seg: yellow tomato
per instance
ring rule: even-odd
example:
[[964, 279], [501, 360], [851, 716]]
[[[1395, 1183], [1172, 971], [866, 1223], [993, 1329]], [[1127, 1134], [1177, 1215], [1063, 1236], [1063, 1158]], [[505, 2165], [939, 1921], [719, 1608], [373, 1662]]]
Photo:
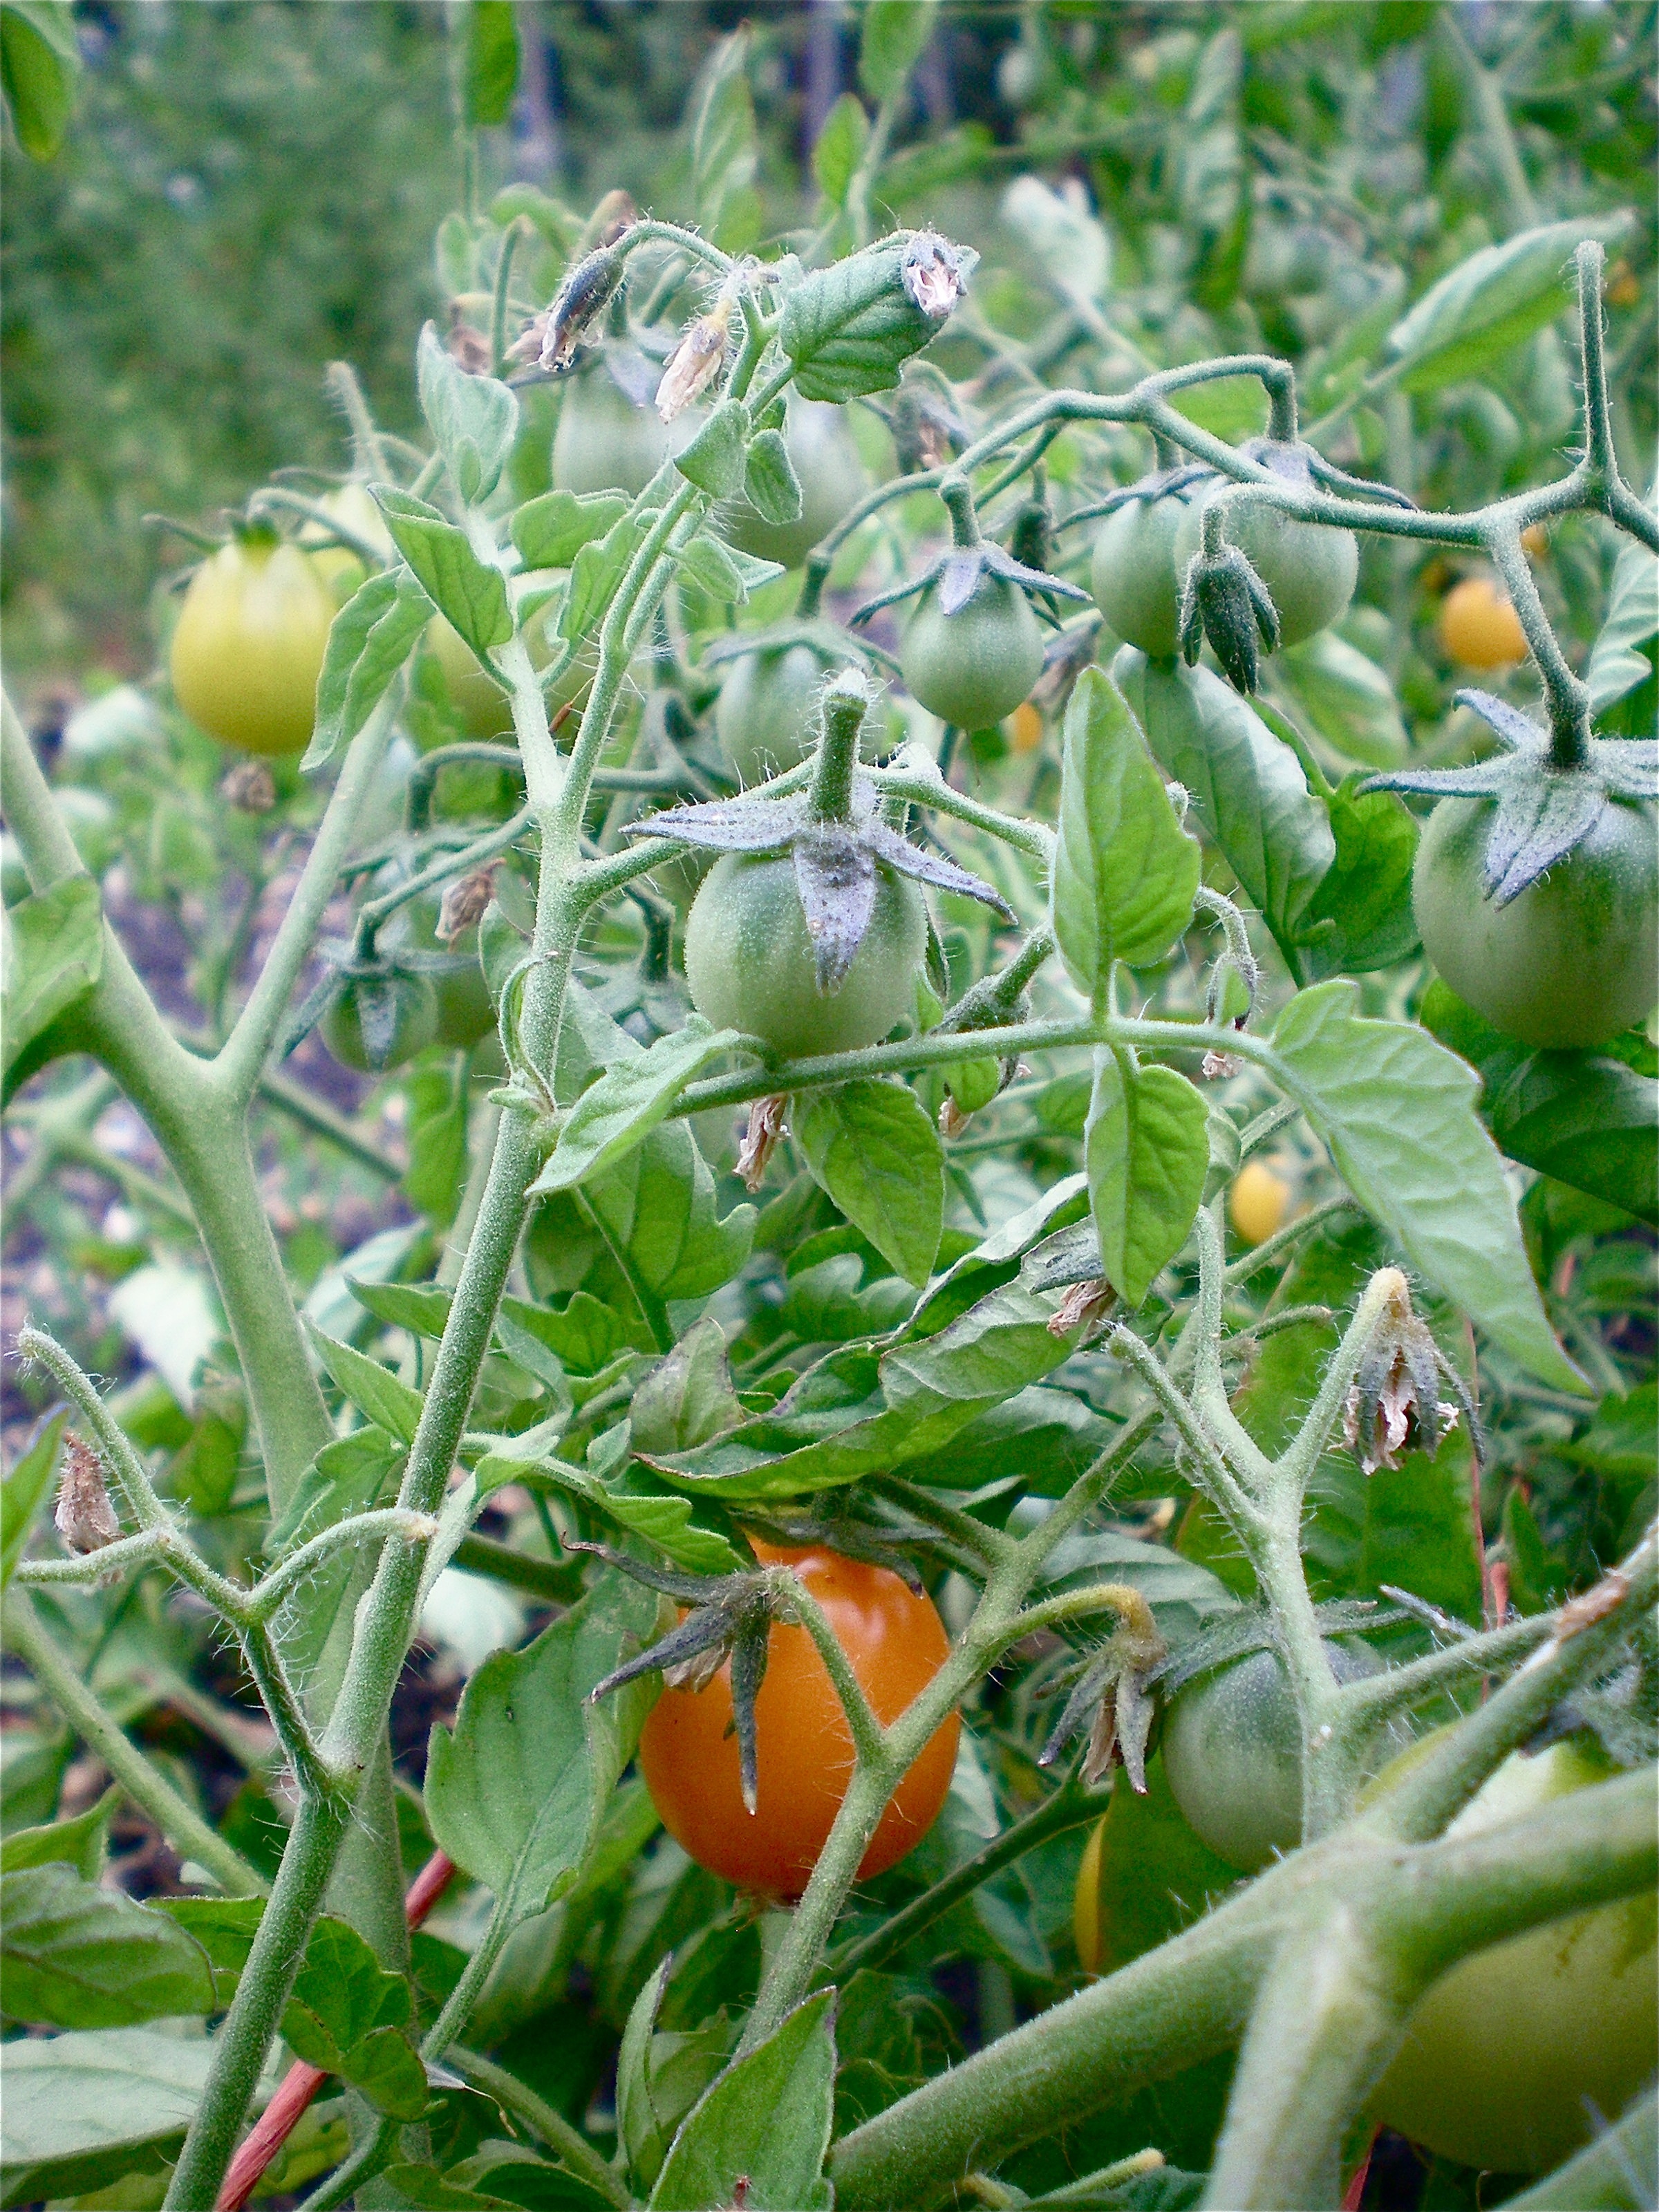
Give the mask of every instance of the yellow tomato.
[[1080, 1964], [1087, 1974], [1097, 1973], [1103, 1952], [1099, 1895], [1100, 1875], [1106, 1824], [1103, 1818], [1091, 1830], [1080, 1863], [1074, 1892], [1073, 1924], [1075, 1947]]
[[1539, 522], [1529, 526], [1521, 532], [1521, 543], [1524, 550], [1534, 557], [1540, 556], [1547, 550], [1549, 540], [1547, 528], [1544, 523]]
[[1291, 1194], [1287, 1184], [1262, 1161], [1252, 1159], [1245, 1164], [1232, 1185], [1229, 1195], [1229, 1210], [1236, 1232], [1252, 1247], [1274, 1234], [1284, 1221]]
[[1525, 659], [1528, 649], [1525, 635], [1513, 605], [1492, 578], [1481, 574], [1465, 579], [1448, 593], [1441, 607], [1439, 623], [1441, 638], [1449, 656], [1463, 666], [1484, 671], [1512, 665]]
[[1016, 708], [1010, 718], [1010, 735], [1013, 750], [1019, 754], [1029, 754], [1042, 746], [1043, 734], [1043, 722], [1041, 712], [1029, 699]]
[[335, 608], [334, 599], [307, 555], [295, 545], [257, 535], [231, 541], [198, 566], [185, 596], [169, 653], [172, 682], [179, 705], [199, 726], [223, 743], [268, 756], [297, 754], [307, 745], [314, 726], [316, 688]]

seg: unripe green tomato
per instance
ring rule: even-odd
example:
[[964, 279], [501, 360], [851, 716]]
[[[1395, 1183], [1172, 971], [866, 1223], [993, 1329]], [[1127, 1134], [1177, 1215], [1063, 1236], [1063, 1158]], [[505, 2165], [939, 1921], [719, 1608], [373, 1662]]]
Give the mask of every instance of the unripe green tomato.
[[744, 494], [721, 508], [718, 526], [727, 541], [758, 558], [781, 562], [787, 569], [799, 567], [815, 545], [843, 518], [866, 488], [867, 482], [860, 454], [838, 406], [793, 399], [788, 406], [784, 440], [802, 490], [802, 512], [794, 521], [779, 524], [767, 522]]
[[[1409, 2017], [1404, 2044], [1370, 2100], [1373, 2116], [1443, 2157], [1501, 2172], [1534, 2172], [1554, 2167], [1619, 2114], [1659, 2065], [1659, 1957], [1656, 1951], [1656, 1901], [1650, 1893], [1548, 1923], [1467, 1957], [1433, 1984]], [[1533, 1757], [1512, 1754], [1447, 1831], [1451, 1838], [1467, 1837], [1529, 1814], [1556, 1798], [1607, 1778], [1612, 1770], [1590, 1742], [1575, 1737]], [[1417, 1746], [1377, 1778], [1380, 1790], [1402, 1763], [1421, 1754]]]
[[372, 1060], [362, 1034], [361, 1013], [356, 987], [350, 984], [331, 1004], [319, 1024], [319, 1031], [330, 1054], [342, 1066], [361, 1073], [383, 1073], [404, 1064], [434, 1042], [437, 1032], [438, 1001], [431, 981], [425, 975], [403, 974], [396, 977], [397, 1006], [390, 1048], [378, 1065]]
[[1043, 648], [1036, 618], [1024, 592], [1009, 580], [983, 570], [967, 604], [948, 617], [939, 606], [937, 583], [926, 587], [905, 635], [900, 657], [904, 683], [920, 704], [947, 722], [969, 730], [987, 727], [1000, 720], [1027, 697], [1042, 671]]
[[1191, 484], [1158, 495], [1129, 500], [1105, 517], [1093, 547], [1090, 589], [1107, 623], [1118, 636], [1152, 658], [1171, 658], [1178, 649], [1181, 576], [1175, 565], [1175, 539], [1200, 487]]
[[270, 757], [301, 752], [309, 742], [315, 721], [316, 687], [337, 604], [308, 556], [295, 545], [254, 538], [231, 541], [200, 563], [187, 590], [170, 648], [170, 673], [179, 708], [199, 726], [223, 743]]
[[828, 664], [811, 647], [800, 643], [742, 655], [731, 662], [723, 678], [715, 708], [715, 728], [724, 750], [741, 784], [746, 788], [797, 765], [815, 748], [818, 733], [818, 705]]
[[[1224, 537], [1245, 554], [1268, 591], [1279, 617], [1281, 645], [1291, 646], [1332, 625], [1346, 610], [1358, 578], [1358, 544], [1352, 532], [1297, 520], [1257, 501], [1229, 506], [1224, 520]], [[1174, 562], [1177, 585], [1200, 545], [1204, 498], [1199, 499], [1182, 515], [1174, 538]], [[1262, 440], [1243, 449], [1293, 483], [1310, 482], [1306, 464], [1291, 449]], [[1224, 488], [1219, 478], [1201, 489], [1208, 497]]]
[[1659, 856], [1652, 811], [1635, 805], [1608, 804], [1581, 843], [1502, 908], [1485, 895], [1483, 859], [1496, 803], [1488, 799], [1449, 798], [1437, 805], [1419, 841], [1413, 872], [1413, 904], [1425, 952], [1449, 987], [1495, 1025], [1528, 1045], [1578, 1048], [1603, 1042], [1648, 1015], [1659, 995]]
[[695, 1006], [712, 1024], [757, 1036], [777, 1055], [793, 1058], [854, 1049], [879, 1041], [913, 1012], [915, 980], [925, 956], [927, 925], [924, 899], [917, 884], [878, 862], [874, 904], [868, 928], [839, 988], [827, 996], [818, 991], [814, 953], [801, 907], [793, 857], [723, 854], [706, 878], [694, 903], [685, 929], [684, 968]]
[[[469, 646], [442, 614], [435, 614], [428, 626], [427, 644], [440, 665], [451, 700], [461, 717], [467, 738], [481, 742], [513, 742], [516, 735], [508, 695], [488, 675]], [[591, 648], [582, 649], [546, 696], [550, 717], [568, 702], [584, 703], [592, 679], [596, 655]], [[523, 635], [533, 666], [539, 670], [550, 664], [554, 650], [543, 619], [534, 616], [525, 626]]]
[[[1175, 1696], [1165, 1719], [1163, 1744], [1165, 1771], [1177, 1804], [1196, 1833], [1218, 1856], [1243, 1872], [1254, 1873], [1302, 1840], [1303, 1804], [1300, 1723], [1283, 1662], [1274, 1650], [1261, 1650], [1195, 1680]], [[1367, 1645], [1328, 1644], [1325, 1648], [1339, 1682], [1381, 1672], [1383, 1663]]]
[[496, 1014], [478, 956], [477, 927], [469, 928], [453, 945], [441, 942], [435, 934], [441, 903], [434, 894], [413, 900], [399, 912], [407, 918], [398, 940], [413, 949], [445, 955], [452, 964], [427, 972], [435, 1000], [435, 1040], [453, 1049], [469, 1050], [495, 1029]]
[[564, 388], [552, 448], [552, 481], [555, 488], [579, 494], [619, 489], [634, 495], [643, 489], [667, 457], [684, 450], [702, 424], [701, 410], [688, 410], [670, 425], [664, 425], [653, 406], [635, 407], [605, 368], [597, 365], [577, 374]]

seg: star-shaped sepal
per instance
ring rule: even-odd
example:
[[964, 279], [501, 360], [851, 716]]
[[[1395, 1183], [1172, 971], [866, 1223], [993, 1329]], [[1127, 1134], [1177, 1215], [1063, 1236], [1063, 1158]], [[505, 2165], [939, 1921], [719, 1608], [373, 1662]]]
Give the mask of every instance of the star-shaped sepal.
[[1091, 1785], [1102, 1779], [1115, 1762], [1122, 1765], [1134, 1791], [1146, 1794], [1145, 1759], [1155, 1709], [1149, 1688], [1151, 1673], [1166, 1656], [1168, 1647], [1141, 1593], [1128, 1585], [1103, 1585], [1098, 1592], [1103, 1603], [1115, 1607], [1120, 1624], [1106, 1644], [1084, 1660], [1060, 1717], [1040, 1755], [1038, 1765], [1050, 1765], [1073, 1739], [1087, 1729], [1083, 1778]]
[[1455, 702], [1467, 707], [1488, 725], [1504, 750], [1486, 760], [1449, 770], [1402, 769], [1369, 778], [1361, 789], [1409, 791], [1432, 796], [1484, 799], [1495, 802], [1482, 866], [1486, 893], [1498, 907], [1505, 906], [1587, 837], [1608, 805], [1659, 801], [1659, 744], [1650, 740], [1598, 740], [1582, 730], [1575, 733], [1575, 749], [1581, 757], [1571, 765], [1557, 764], [1548, 732], [1510, 703], [1477, 689], [1463, 689], [1455, 694]]

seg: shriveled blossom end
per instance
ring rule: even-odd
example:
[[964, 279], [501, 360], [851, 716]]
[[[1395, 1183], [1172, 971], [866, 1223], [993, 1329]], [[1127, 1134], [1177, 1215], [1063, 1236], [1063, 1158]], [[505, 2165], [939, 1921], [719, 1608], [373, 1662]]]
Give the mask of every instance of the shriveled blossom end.
[[571, 366], [578, 343], [613, 299], [624, 279], [625, 259], [610, 247], [602, 247], [586, 255], [568, 274], [546, 315], [539, 365], [544, 370], [559, 374]]
[[98, 1453], [77, 1436], [70, 1435], [65, 1439], [64, 1461], [53, 1523], [68, 1550], [81, 1556], [103, 1548], [119, 1539], [121, 1529], [107, 1496], [103, 1462]]
[[773, 1153], [787, 1130], [786, 1117], [788, 1103], [787, 1094], [772, 1094], [754, 1101], [750, 1105], [746, 1131], [738, 1154], [735, 1170], [751, 1194], [759, 1189]]
[[915, 234], [906, 253], [901, 272], [902, 285], [914, 307], [930, 319], [939, 322], [948, 317], [966, 291], [964, 258], [959, 250], [935, 231], [924, 231]]
[[711, 310], [691, 323], [668, 362], [656, 393], [656, 410], [664, 423], [672, 422], [702, 395], [716, 376], [725, 358], [733, 301], [724, 293]]
[[1460, 1406], [1439, 1399], [1438, 1384], [1443, 1376], [1474, 1422], [1461, 1382], [1437, 1347], [1426, 1324], [1413, 1313], [1407, 1279], [1397, 1269], [1387, 1269], [1380, 1279], [1388, 1295], [1383, 1312], [1347, 1395], [1343, 1411], [1343, 1438], [1367, 1477], [1380, 1468], [1397, 1469], [1403, 1452], [1418, 1448], [1432, 1455], [1458, 1419]]
[[443, 893], [435, 933], [440, 940], [448, 945], [482, 918], [493, 896], [498, 863], [478, 867], [449, 884]]

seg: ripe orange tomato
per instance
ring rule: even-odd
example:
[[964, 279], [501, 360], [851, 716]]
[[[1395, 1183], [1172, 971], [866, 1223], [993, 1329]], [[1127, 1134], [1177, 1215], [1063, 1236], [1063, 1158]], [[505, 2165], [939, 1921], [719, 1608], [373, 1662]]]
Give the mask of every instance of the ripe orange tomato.
[[1525, 634], [1511, 602], [1491, 577], [1478, 575], [1464, 579], [1448, 593], [1440, 610], [1439, 626], [1442, 641], [1449, 655], [1465, 667], [1485, 670], [1512, 665], [1525, 659], [1528, 649]]
[[[805, 1889], [853, 1776], [854, 1751], [838, 1697], [805, 1629], [775, 1623], [770, 1632], [767, 1670], [757, 1699], [757, 1804], [751, 1816], [742, 1802], [728, 1662], [701, 1692], [665, 1688], [646, 1722], [638, 1750], [649, 1794], [669, 1832], [697, 1863], [742, 1888], [789, 1898]], [[760, 1562], [793, 1565], [830, 1620], [878, 1721], [888, 1725], [905, 1711], [942, 1666], [951, 1647], [932, 1601], [915, 1595], [890, 1571], [848, 1559], [824, 1547], [783, 1547], [751, 1539]], [[935, 1731], [884, 1809], [859, 1871], [866, 1878], [894, 1864], [922, 1839], [945, 1804], [955, 1764], [960, 1723], [954, 1712]]]
[[1236, 1231], [1246, 1243], [1255, 1246], [1275, 1233], [1284, 1221], [1290, 1196], [1288, 1186], [1264, 1162], [1254, 1159], [1245, 1162], [1229, 1192], [1229, 1210]]
[[1041, 711], [1029, 699], [1016, 708], [1010, 718], [1010, 731], [1012, 747], [1016, 753], [1027, 754], [1038, 750], [1043, 740], [1043, 722]]

